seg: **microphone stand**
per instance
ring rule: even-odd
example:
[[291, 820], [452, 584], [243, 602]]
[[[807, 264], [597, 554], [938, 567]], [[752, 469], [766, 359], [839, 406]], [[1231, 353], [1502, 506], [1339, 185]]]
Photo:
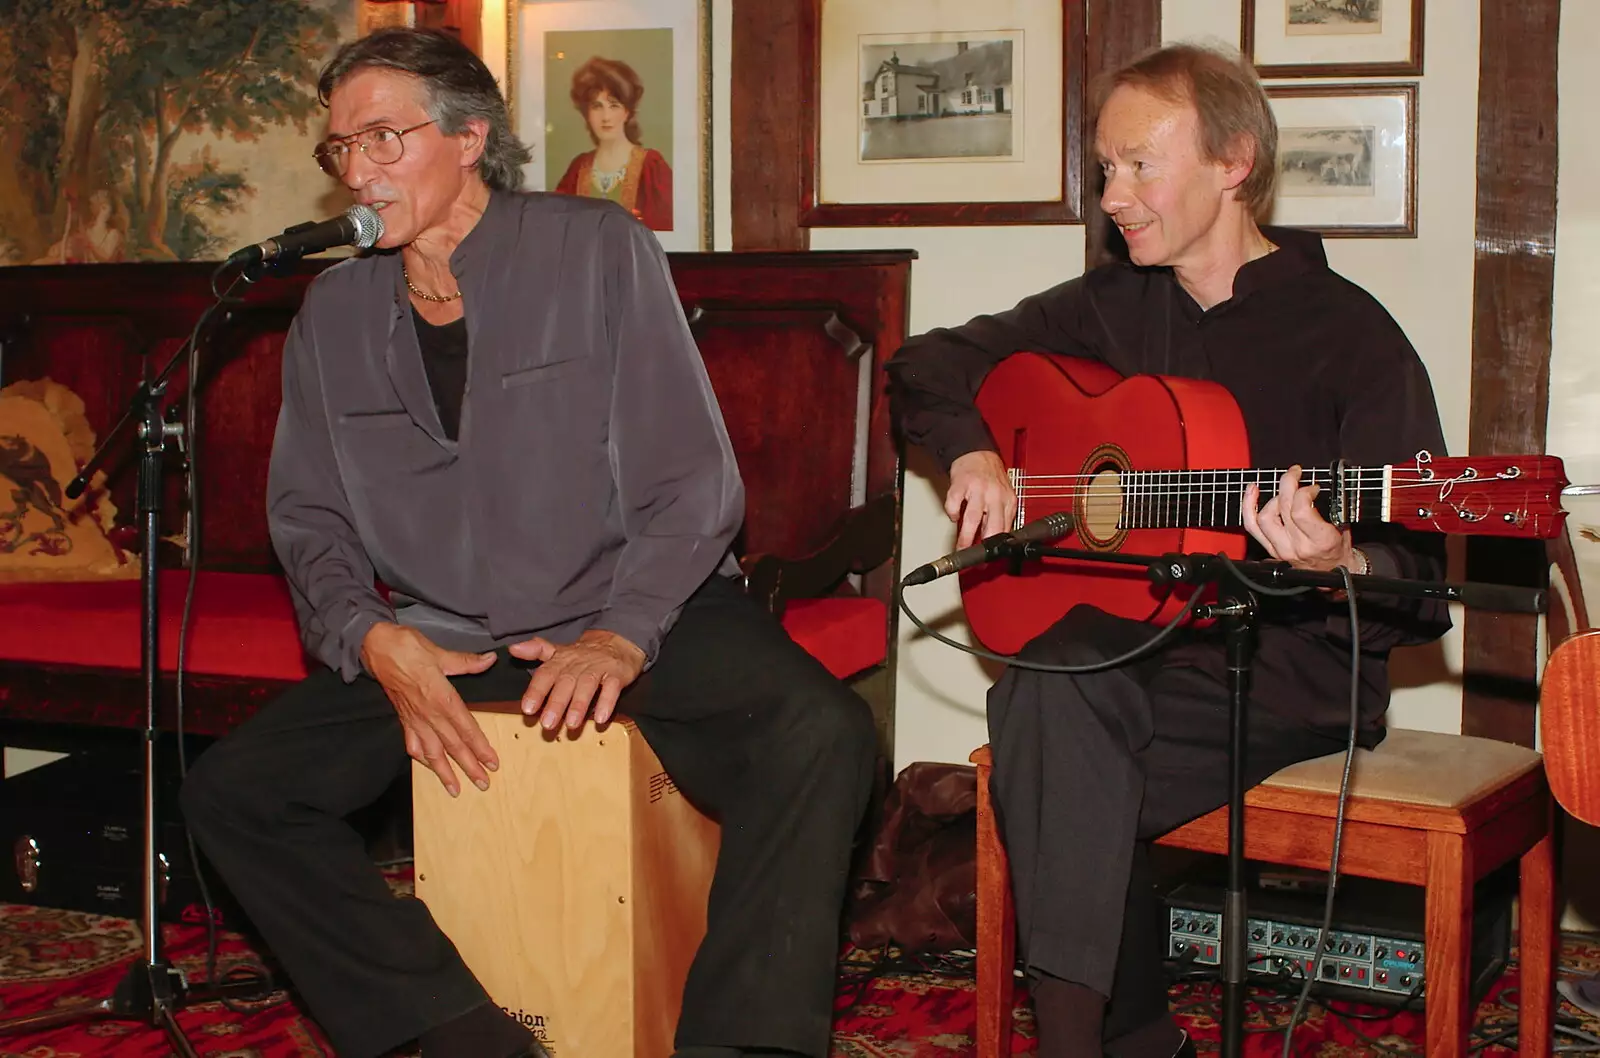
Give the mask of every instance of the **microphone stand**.
[[[1243, 1052], [1247, 966], [1245, 869], [1245, 772], [1248, 690], [1258, 609], [1251, 583], [1274, 589], [1345, 587], [1341, 573], [1299, 570], [1283, 562], [1228, 561], [1216, 554], [1201, 553], [1146, 556], [1078, 550], [1028, 543], [1012, 551], [1013, 572], [1025, 561], [1044, 557], [1144, 566], [1154, 583], [1171, 585], [1217, 585], [1218, 602], [1195, 605], [1195, 616], [1217, 620], [1223, 630], [1229, 690], [1228, 880], [1222, 919], [1223, 982], [1222, 1051], [1224, 1058], [1240, 1058]], [[1351, 586], [1359, 594], [1379, 594], [1458, 601], [1477, 608], [1507, 612], [1542, 613], [1548, 608], [1546, 591], [1482, 583], [1457, 584], [1352, 574]]]
[[[159, 730], [160, 657], [159, 648], [159, 549], [163, 467], [168, 441], [184, 446], [184, 426], [165, 417], [162, 406], [171, 374], [188, 353], [198, 353], [215, 312], [230, 301], [231, 288], [204, 311], [191, 334], [154, 379], [140, 381], [126, 411], [66, 490], [68, 498], [79, 497], [117, 439], [130, 427], [136, 427], [138, 446], [137, 508], [141, 519], [142, 554], [141, 589], [141, 674], [144, 682], [145, 722], [141, 732], [144, 834], [140, 917], [144, 943], [140, 961], [132, 965], [110, 996], [0, 1021], [0, 1036], [93, 1020], [140, 1021], [164, 1031], [174, 1052], [183, 1058], [198, 1058], [175, 1018], [175, 1011], [191, 1002], [209, 1002], [229, 995], [259, 995], [258, 981], [193, 984], [165, 958], [159, 916], [165, 860], [157, 848], [156, 747]], [[237, 278], [251, 284], [268, 271], [267, 265], [250, 265]]]

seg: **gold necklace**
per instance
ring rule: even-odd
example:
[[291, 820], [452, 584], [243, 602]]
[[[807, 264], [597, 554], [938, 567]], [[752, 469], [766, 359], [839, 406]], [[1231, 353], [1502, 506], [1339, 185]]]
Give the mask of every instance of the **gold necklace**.
[[463, 293], [459, 290], [453, 294], [444, 296], [427, 293], [415, 286], [410, 279], [408, 270], [403, 264], [402, 268], [404, 280], [409, 291], [414, 295], [427, 301], [435, 303], [447, 303], [461, 298]]

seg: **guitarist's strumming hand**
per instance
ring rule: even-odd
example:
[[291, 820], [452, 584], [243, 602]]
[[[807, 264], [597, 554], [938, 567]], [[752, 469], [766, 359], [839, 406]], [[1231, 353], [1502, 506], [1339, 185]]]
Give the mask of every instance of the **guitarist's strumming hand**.
[[1241, 513], [1244, 527], [1273, 557], [1301, 570], [1330, 571], [1341, 565], [1354, 572], [1364, 572], [1367, 566], [1364, 556], [1358, 558], [1351, 543], [1349, 531], [1335, 526], [1323, 518], [1313, 504], [1320, 486], [1299, 487], [1301, 469], [1297, 464], [1280, 477], [1277, 493], [1261, 506], [1259, 486], [1248, 485], [1242, 501]]
[[950, 519], [958, 525], [957, 548], [964, 548], [983, 538], [1012, 529], [1017, 509], [1017, 497], [1003, 462], [996, 452], [977, 450], [960, 456], [951, 465], [951, 484], [945, 500], [945, 509]]

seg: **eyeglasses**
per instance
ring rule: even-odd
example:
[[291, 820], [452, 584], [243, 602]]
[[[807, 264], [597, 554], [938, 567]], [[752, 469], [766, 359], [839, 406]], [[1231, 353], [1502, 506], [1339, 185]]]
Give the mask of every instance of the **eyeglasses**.
[[384, 126], [375, 126], [347, 136], [330, 139], [318, 145], [313, 153], [321, 168], [332, 177], [339, 178], [348, 170], [352, 144], [378, 164], [389, 165], [399, 161], [403, 155], [403, 135], [435, 123], [431, 120], [399, 130]]

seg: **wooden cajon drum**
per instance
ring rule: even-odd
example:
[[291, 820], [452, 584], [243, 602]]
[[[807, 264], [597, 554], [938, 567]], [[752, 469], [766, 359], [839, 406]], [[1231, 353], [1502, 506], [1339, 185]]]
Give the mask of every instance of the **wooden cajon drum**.
[[634, 724], [625, 719], [554, 738], [522, 716], [517, 702], [472, 707], [501, 764], [485, 794], [463, 779], [460, 798], [451, 798], [432, 771], [417, 763], [413, 769], [415, 891], [495, 1002], [531, 1028], [552, 1054], [574, 1058], [669, 1058], [687, 971], [705, 931], [707, 903], [721, 831], [678, 791]]

